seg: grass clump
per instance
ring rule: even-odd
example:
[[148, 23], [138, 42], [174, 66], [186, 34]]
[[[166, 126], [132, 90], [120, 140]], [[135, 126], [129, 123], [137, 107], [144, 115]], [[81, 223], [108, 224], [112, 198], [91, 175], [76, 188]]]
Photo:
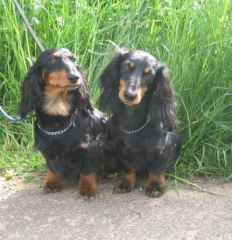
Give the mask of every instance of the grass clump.
[[[121, 1], [91, 0], [69, 1], [57, 1], [21, 0], [21, 4], [24, 8], [26, 14], [46, 48], [63, 47], [69, 48], [79, 56], [79, 60], [86, 70], [88, 77], [93, 101], [96, 101], [99, 95], [99, 84], [97, 80], [102, 70], [111, 57], [114, 49], [112, 43], [134, 49], [143, 49], [150, 52], [159, 59], [167, 63], [172, 73], [172, 80], [177, 93], [178, 106], [178, 115], [184, 140], [183, 151], [177, 167], [177, 174], [184, 176], [204, 174], [205, 175], [220, 175], [231, 178], [232, 168], [232, 81], [231, 77], [232, 65], [232, 4], [230, 0], [195, 1], [191, 0], [183, 0], [149, 1], [145, 0]], [[0, 56], [0, 97], [2, 103], [10, 113], [17, 113], [17, 105], [20, 100], [20, 86], [31, 61], [38, 57], [39, 51], [26, 30], [11, 1], [0, 1], [0, 19], [2, 23], [0, 29]], [[36, 171], [44, 168], [44, 162], [40, 155], [32, 153], [33, 139], [32, 120], [23, 125], [13, 126], [0, 118], [0, 169], [14, 168], [21, 171]]]

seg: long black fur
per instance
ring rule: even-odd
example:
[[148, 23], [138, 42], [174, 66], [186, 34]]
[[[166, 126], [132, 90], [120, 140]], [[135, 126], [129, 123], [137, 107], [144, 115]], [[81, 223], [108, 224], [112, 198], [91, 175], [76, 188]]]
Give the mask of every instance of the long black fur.
[[[115, 147], [115, 156], [117, 156], [119, 164], [122, 165], [124, 170], [128, 171], [132, 169], [137, 172], [146, 171], [152, 174], [156, 174], [165, 173], [169, 167], [173, 166], [179, 155], [180, 151], [180, 136], [177, 130], [176, 121], [176, 110], [174, 92], [173, 88], [171, 87], [167, 67], [146, 52], [140, 51], [125, 51], [119, 52], [108, 65], [103, 72], [100, 78], [102, 87], [102, 94], [100, 98], [100, 108], [111, 112], [112, 116], [108, 123], [109, 142]], [[127, 71], [123, 70], [123, 65], [126, 61], [131, 60], [136, 53], [136, 61], [139, 61], [138, 68], [142, 68], [142, 66], [146, 64], [153, 67], [154, 73], [153, 78], [144, 82], [148, 89], [139, 105], [135, 107], [126, 106], [119, 98], [118, 93], [120, 78], [133, 84], [137, 81], [143, 81], [142, 75], [132, 78], [135, 70]], [[124, 133], [121, 129], [137, 129], [145, 123], [148, 116], [152, 119], [145, 128], [137, 133], [131, 134]]]
[[[30, 69], [23, 83], [22, 90], [22, 99], [20, 107], [20, 114], [24, 117], [31, 112], [35, 112], [35, 117], [36, 119], [34, 127], [35, 134], [35, 145], [41, 152], [47, 161], [48, 167], [51, 171], [66, 179], [76, 179], [81, 175], [96, 174], [103, 169], [103, 157], [101, 149], [102, 142], [101, 137], [104, 130], [105, 118], [101, 113], [93, 108], [90, 102], [87, 84], [82, 72], [78, 66], [76, 66], [77, 71], [81, 74], [83, 81], [81, 85], [78, 89], [70, 90], [68, 93], [68, 100], [71, 107], [68, 116], [56, 115], [50, 115], [43, 110], [44, 98], [44, 93], [45, 83], [42, 77], [46, 70], [53, 71], [52, 67], [59, 69], [63, 66], [51, 66], [49, 70], [48, 67], [54, 57], [51, 55], [58, 50], [56, 49], [50, 49], [52, 50], [47, 50], [42, 53], [35, 64]], [[50, 136], [41, 131], [36, 124], [40, 124], [45, 130], [54, 131], [65, 128], [70, 121], [70, 118], [73, 117], [74, 112], [77, 112], [74, 119], [75, 125], [62, 135], [54, 136]]]

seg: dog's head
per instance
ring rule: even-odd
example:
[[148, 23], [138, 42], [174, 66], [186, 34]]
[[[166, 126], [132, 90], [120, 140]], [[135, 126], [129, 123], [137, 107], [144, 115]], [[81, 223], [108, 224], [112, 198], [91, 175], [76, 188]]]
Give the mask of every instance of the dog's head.
[[116, 57], [112, 60], [103, 72], [101, 76], [101, 82], [103, 90], [100, 100], [100, 105], [104, 108], [111, 106], [118, 100], [122, 103], [129, 107], [135, 107], [139, 105], [143, 100], [147, 96], [153, 94], [155, 91], [160, 98], [165, 98], [172, 97], [172, 91], [169, 84], [168, 70], [166, 66], [165, 66], [149, 53], [139, 50], [131, 51], [123, 49], [123, 51], [119, 52]]
[[77, 63], [74, 55], [67, 49], [62, 48], [60, 49], [52, 49], [42, 52], [35, 64], [31, 68], [28, 73], [23, 83], [22, 90], [22, 98], [20, 108], [20, 113], [23, 118], [30, 112], [34, 110], [42, 104], [46, 104], [44, 98], [51, 102], [56, 102], [54, 101], [60, 98], [64, 100], [68, 93], [72, 91], [77, 91], [77, 93], [81, 99], [88, 99], [88, 94], [86, 86], [86, 82], [82, 73]]

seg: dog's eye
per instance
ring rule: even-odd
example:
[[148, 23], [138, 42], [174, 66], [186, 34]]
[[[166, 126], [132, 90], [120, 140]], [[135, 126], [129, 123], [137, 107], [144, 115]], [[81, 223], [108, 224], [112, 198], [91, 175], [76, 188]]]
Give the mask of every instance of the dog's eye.
[[126, 62], [128, 69], [132, 71], [135, 67], [135, 64], [132, 62], [128, 61]]
[[150, 75], [153, 73], [151, 68], [147, 67], [149, 68], [145, 68], [144, 71], [144, 75], [147, 75], [145, 76]]

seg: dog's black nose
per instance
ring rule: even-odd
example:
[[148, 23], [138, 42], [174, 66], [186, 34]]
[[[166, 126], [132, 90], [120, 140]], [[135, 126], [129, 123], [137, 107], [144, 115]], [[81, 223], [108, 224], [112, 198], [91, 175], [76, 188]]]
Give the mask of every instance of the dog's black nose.
[[124, 95], [126, 99], [131, 101], [135, 99], [137, 96], [136, 92], [130, 90], [126, 90], [128, 91], [125, 91]]
[[71, 75], [70, 74], [69, 79], [72, 83], [76, 83], [78, 81], [79, 77], [78, 75]]

